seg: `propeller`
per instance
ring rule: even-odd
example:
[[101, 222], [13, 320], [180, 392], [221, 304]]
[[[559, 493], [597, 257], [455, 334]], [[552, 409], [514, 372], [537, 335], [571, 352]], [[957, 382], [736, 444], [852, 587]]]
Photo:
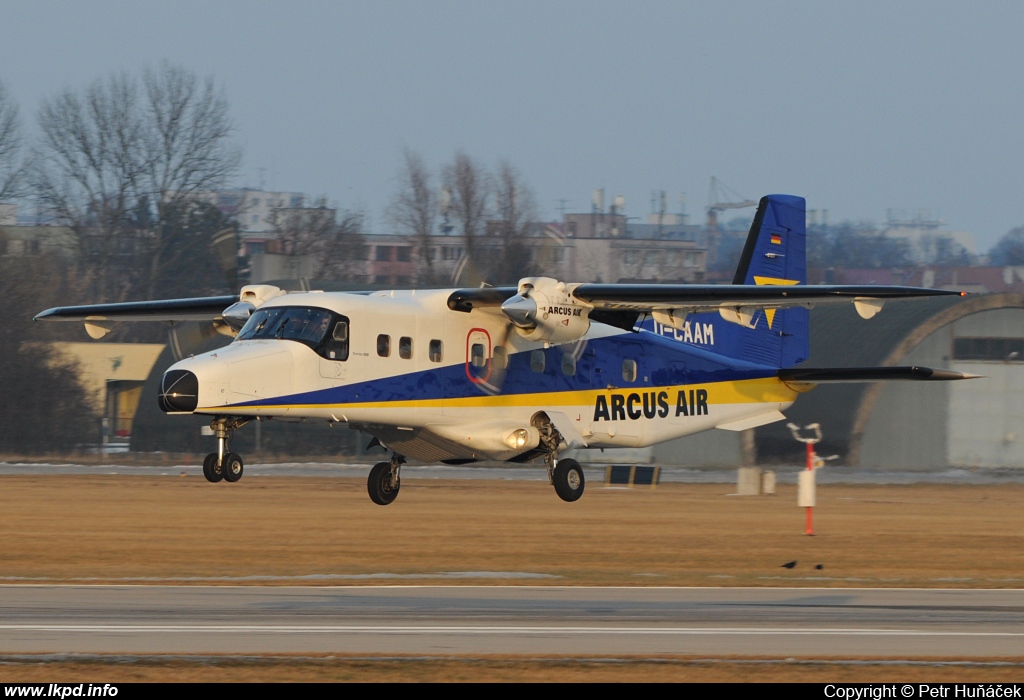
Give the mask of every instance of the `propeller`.
[[505, 324], [503, 333], [500, 340], [493, 345], [490, 362], [491, 366], [486, 381], [481, 381], [476, 384], [485, 393], [492, 395], [497, 395], [501, 393], [507, 375], [510, 358], [513, 353], [509, 341], [514, 327], [514, 323], [510, 322]]
[[[507, 374], [510, 356], [516, 351], [513, 334], [529, 341], [543, 341], [547, 347], [557, 346], [563, 354], [560, 370], [569, 375], [575, 374], [575, 365], [584, 352], [587, 343], [582, 339], [591, 325], [587, 319], [590, 309], [575, 302], [570, 296], [571, 290], [553, 278], [523, 278], [518, 285], [518, 293], [506, 299], [500, 306], [500, 311], [507, 321], [500, 339], [493, 346], [490, 370], [486, 380], [477, 383], [481, 390], [491, 395], [500, 394]], [[565, 354], [571, 355], [571, 367], [566, 367]]]

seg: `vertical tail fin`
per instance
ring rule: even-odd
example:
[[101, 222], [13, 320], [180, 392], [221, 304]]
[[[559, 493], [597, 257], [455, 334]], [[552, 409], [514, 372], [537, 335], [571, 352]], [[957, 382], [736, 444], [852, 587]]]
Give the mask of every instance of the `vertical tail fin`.
[[[763, 285], [784, 285], [807, 284], [806, 255], [806, 204], [804, 198], [788, 195], [768, 195], [761, 199], [750, 229], [734, 279], [732, 284]], [[753, 328], [743, 329], [738, 355], [742, 359], [782, 367], [791, 367], [806, 359], [809, 353], [809, 313], [807, 309], [790, 308], [777, 310], [767, 309], [756, 314]]]
[[[809, 311], [801, 308], [756, 310], [747, 326], [726, 319], [726, 313], [701, 313], [687, 315], [685, 329], [675, 332], [651, 319], [646, 320], [642, 327], [660, 335], [668, 335], [676, 340], [726, 357], [778, 368], [789, 368], [805, 360], [809, 354]], [[800, 197], [785, 195], [768, 195], [761, 199], [743, 250], [733, 284], [752, 285], [776, 285], [807, 284], [805, 241], [805, 200]]]
[[806, 206], [804, 198], [788, 195], [768, 195], [761, 199], [749, 232], [732, 284], [806, 284], [807, 279], [806, 266], [805, 226]]

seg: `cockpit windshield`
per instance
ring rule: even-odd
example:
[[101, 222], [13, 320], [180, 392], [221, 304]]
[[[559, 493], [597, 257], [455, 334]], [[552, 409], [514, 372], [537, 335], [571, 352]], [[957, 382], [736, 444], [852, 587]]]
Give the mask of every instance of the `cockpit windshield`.
[[313, 347], [320, 345], [331, 327], [332, 313], [323, 309], [296, 307], [275, 307], [256, 310], [237, 335], [236, 340], [271, 339], [282, 339], [298, 341]]

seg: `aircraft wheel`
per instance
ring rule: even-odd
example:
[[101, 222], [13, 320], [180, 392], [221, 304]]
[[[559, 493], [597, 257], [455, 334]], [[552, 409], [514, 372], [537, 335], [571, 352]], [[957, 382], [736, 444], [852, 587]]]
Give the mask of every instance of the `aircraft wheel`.
[[553, 472], [553, 481], [556, 493], [563, 501], [573, 502], [579, 499], [584, 492], [585, 482], [583, 470], [577, 461], [570, 459], [559, 460]]
[[236, 482], [242, 477], [244, 468], [242, 458], [237, 453], [227, 453], [224, 457], [221, 471], [225, 480], [229, 482]]
[[391, 480], [391, 466], [389, 462], [382, 462], [376, 464], [371, 470], [368, 479], [368, 492], [372, 501], [379, 505], [387, 505], [393, 502], [398, 494], [401, 482], [397, 480], [392, 487]]
[[208, 481], [213, 483], [221, 481], [224, 477], [223, 469], [217, 464], [218, 458], [217, 453], [210, 453], [205, 458], [203, 464], [203, 472], [204, 476]]

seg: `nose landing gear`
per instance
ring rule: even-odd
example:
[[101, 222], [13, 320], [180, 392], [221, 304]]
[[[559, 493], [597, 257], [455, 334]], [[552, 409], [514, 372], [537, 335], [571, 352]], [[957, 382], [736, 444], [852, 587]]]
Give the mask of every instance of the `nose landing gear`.
[[218, 451], [207, 455], [204, 460], [203, 467], [204, 478], [213, 483], [224, 480], [230, 483], [236, 482], [242, 477], [244, 469], [243, 461], [240, 455], [229, 451], [229, 443], [232, 432], [248, 423], [252, 419], [247, 419], [224, 417], [217, 417], [212, 421], [211, 426], [218, 439]]

